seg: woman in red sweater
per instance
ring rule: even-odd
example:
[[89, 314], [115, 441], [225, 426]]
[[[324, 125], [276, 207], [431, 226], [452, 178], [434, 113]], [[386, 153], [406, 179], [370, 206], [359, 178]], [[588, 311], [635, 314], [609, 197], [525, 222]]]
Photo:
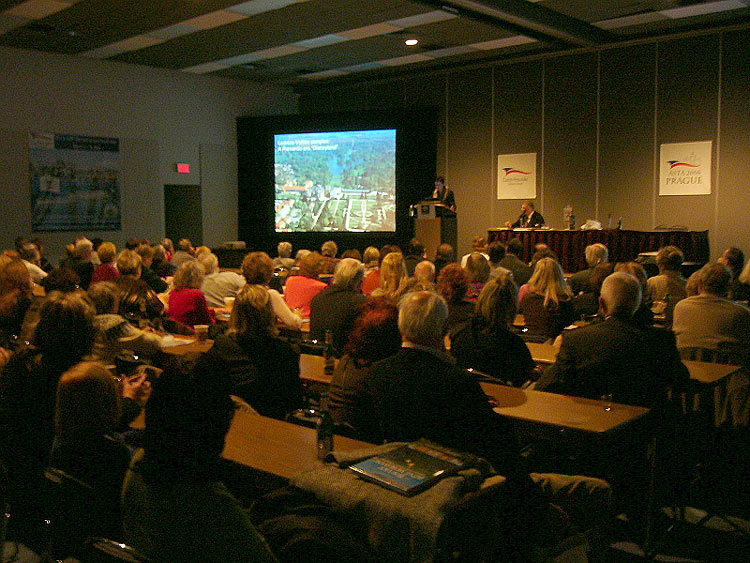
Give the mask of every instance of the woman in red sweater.
[[201, 263], [196, 260], [189, 260], [181, 265], [175, 275], [173, 282], [173, 288], [169, 297], [169, 318], [192, 328], [197, 324], [216, 324], [214, 312], [208, 308], [204, 293], [200, 288], [204, 279], [205, 271]]

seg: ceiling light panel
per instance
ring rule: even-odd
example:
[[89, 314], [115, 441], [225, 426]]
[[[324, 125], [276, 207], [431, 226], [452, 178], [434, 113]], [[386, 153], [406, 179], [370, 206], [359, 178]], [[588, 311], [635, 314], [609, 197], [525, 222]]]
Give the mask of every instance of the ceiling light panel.
[[250, 16], [283, 8], [292, 4], [304, 2], [308, 0], [251, 0], [253, 1], [245, 2], [225, 9], [228, 11]]
[[403, 29], [440, 22], [441, 21], [449, 20], [457, 17], [457, 15], [440, 10], [436, 10], [430, 12], [388, 21], [386, 23], [390, 24]]
[[165, 42], [164, 40], [146, 35], [139, 35], [95, 49], [83, 53], [84, 56], [95, 58], [107, 58], [116, 55], [149, 47]]
[[219, 10], [206, 14], [181, 22], [182, 24], [195, 27], [204, 30], [216, 28], [225, 25], [241, 20], [247, 19], [246, 15], [234, 12], [223, 10]]
[[411, 55], [384, 60], [378, 62], [384, 66], [399, 66], [432, 60], [431, 57], [424, 54], [415, 54]]
[[182, 71], [197, 74], [204, 74], [212, 72], [219, 70], [223, 70], [231, 67], [218, 62], [214, 61], [210, 62], [201, 64], [181, 69]]
[[473, 44], [470, 46], [480, 50], [491, 50], [505, 48], [530, 43], [536, 42], [536, 39], [521, 35], [517, 35], [515, 36]]
[[307, 49], [313, 49], [336, 44], [339, 43], [349, 41], [349, 39], [337, 34], [331, 34], [296, 42], [293, 44]]
[[148, 36], [157, 37], [166, 40], [172, 39], [193, 33], [199, 30], [197, 27], [180, 23], [179, 23], [148, 32]]
[[659, 13], [671, 19], [678, 19], [703, 15], [725, 11], [747, 8], [747, 5], [738, 0], [724, 0], [722, 1], [712, 2], [659, 11]]
[[68, 8], [77, 2], [75, 1], [43, 0], [29, 0], [5, 11], [5, 14], [10, 15], [23, 17], [31, 19], [40, 19]]
[[372, 25], [349, 30], [337, 33], [337, 35], [353, 40], [359, 40], [374, 36], [383, 35], [390, 33], [394, 33], [402, 30], [403, 28], [387, 23], [380, 23]]
[[657, 12], [650, 12], [639, 14], [595, 22], [594, 25], [602, 29], [608, 30], [628, 27], [637, 25], [641, 25], [666, 20], [667, 18]]

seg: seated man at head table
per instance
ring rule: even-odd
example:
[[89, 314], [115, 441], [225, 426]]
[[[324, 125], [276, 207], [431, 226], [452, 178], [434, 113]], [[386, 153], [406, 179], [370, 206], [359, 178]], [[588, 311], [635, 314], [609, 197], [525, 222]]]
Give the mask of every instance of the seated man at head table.
[[521, 208], [522, 213], [513, 224], [506, 222], [506, 226], [512, 228], [537, 228], [541, 227], [546, 223], [543, 217], [539, 212], [535, 211], [533, 201], [527, 200], [522, 203]]
[[600, 312], [605, 321], [564, 333], [560, 350], [555, 364], [550, 367], [537, 385], [536, 389], [593, 399], [610, 396], [613, 402], [653, 408], [662, 406], [666, 400], [668, 388], [679, 390], [686, 385], [690, 375], [679, 355], [673, 334], [665, 330], [641, 327], [633, 322], [633, 315], [641, 302], [641, 286], [635, 277], [625, 272], [615, 272], [604, 280], [599, 298]]
[[[364, 396], [358, 404], [363, 411], [357, 419], [371, 422], [370, 428], [363, 429], [368, 440], [378, 443], [384, 441], [411, 441], [423, 437], [440, 444], [487, 458], [498, 473], [506, 477], [506, 486], [511, 502], [507, 509], [514, 513], [508, 517], [509, 525], [522, 527], [528, 524], [533, 531], [544, 527], [544, 502], [539, 496], [539, 486], [548, 494], [557, 495], [555, 502], [565, 505], [565, 491], [575, 488], [574, 481], [579, 487], [579, 493], [585, 490], [594, 518], [601, 516], [610, 494], [609, 486], [603, 481], [588, 478], [534, 474], [532, 482], [519, 450], [519, 442], [509, 421], [494, 412], [488, 398], [472, 374], [456, 366], [444, 348], [448, 310], [445, 300], [435, 293], [423, 291], [408, 294], [400, 301], [398, 323], [403, 345], [398, 353], [374, 364], [363, 383]], [[574, 505], [565, 508], [575, 511]]]

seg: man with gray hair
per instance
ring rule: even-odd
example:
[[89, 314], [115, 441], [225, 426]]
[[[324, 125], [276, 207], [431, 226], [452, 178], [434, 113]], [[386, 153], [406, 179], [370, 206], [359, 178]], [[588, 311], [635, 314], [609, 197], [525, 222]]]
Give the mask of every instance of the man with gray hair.
[[414, 277], [418, 280], [423, 282], [434, 283], [435, 281], [435, 266], [431, 261], [425, 260], [416, 265], [414, 269]]
[[549, 368], [537, 385], [537, 389], [594, 399], [609, 397], [614, 402], [651, 408], [663, 406], [667, 396], [667, 389], [682, 389], [689, 378], [689, 374], [679, 355], [673, 333], [661, 329], [641, 328], [633, 323], [633, 315], [641, 300], [641, 288], [637, 278], [625, 272], [615, 272], [604, 280], [599, 301], [601, 314], [605, 321], [564, 333], [561, 347], [555, 364]]
[[585, 252], [585, 258], [589, 268], [580, 271], [571, 276], [569, 283], [574, 295], [594, 291], [590, 283], [590, 279], [595, 267], [600, 264], [608, 262], [608, 249], [603, 243], [595, 243], [586, 247]]
[[217, 256], [211, 252], [200, 256], [198, 260], [204, 267], [206, 273], [201, 288], [205, 295], [208, 307], [221, 308], [225, 307], [225, 298], [234, 298], [246, 283], [245, 278], [237, 273], [229, 271], [220, 271], [219, 262]]
[[368, 298], [361, 293], [361, 286], [364, 275], [364, 265], [359, 261], [353, 258], [344, 258], [337, 263], [332, 284], [319, 293], [312, 299], [310, 318], [310, 337], [323, 342], [326, 331], [331, 331], [333, 335], [333, 343], [337, 356], [341, 355], [346, 345], [356, 317], [358, 307], [365, 303]]
[[185, 262], [195, 259], [194, 254], [195, 250], [189, 239], [183, 238], [178, 243], [178, 247], [171, 260], [171, 263], [178, 268]]

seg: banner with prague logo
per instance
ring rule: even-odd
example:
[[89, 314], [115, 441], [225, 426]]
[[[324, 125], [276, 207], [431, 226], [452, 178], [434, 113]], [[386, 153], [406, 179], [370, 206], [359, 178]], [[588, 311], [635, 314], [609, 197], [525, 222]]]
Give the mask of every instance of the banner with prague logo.
[[522, 153], [518, 154], [497, 155], [497, 199], [534, 199], [536, 195], [536, 159], [537, 153]]
[[705, 195], [711, 193], [712, 141], [704, 141], [702, 142], [670, 143], [661, 145], [659, 195]]

